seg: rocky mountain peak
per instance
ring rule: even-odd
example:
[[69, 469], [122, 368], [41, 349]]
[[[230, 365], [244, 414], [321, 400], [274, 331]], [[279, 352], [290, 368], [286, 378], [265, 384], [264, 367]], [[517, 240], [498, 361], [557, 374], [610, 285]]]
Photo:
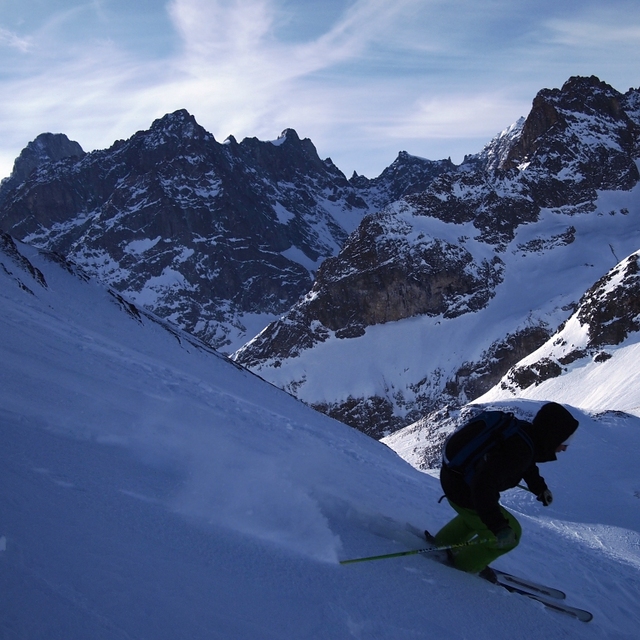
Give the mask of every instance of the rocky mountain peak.
[[531, 110], [523, 125], [519, 140], [514, 144], [501, 166], [504, 169], [512, 168], [532, 159], [539, 150], [544, 148], [545, 137], [553, 136], [556, 129], [559, 135], [578, 122], [584, 122], [585, 118], [594, 117], [611, 121], [619, 121], [621, 126], [628, 126], [629, 119], [621, 105], [622, 94], [595, 76], [589, 77], [572, 77], [559, 89], [543, 89], [534, 98]]
[[81, 159], [85, 154], [79, 143], [71, 140], [64, 134], [44, 133], [39, 135], [25, 147], [15, 161], [11, 175], [3, 182], [0, 191], [0, 201], [3, 194], [25, 181], [34, 170], [43, 165], [52, 162], [57, 162], [69, 158]]
[[155, 120], [152, 124], [149, 130], [149, 134], [156, 134], [161, 133], [170, 136], [184, 139], [199, 138], [210, 139], [213, 137], [202, 127], [197, 122], [194, 116], [189, 113], [186, 109], [181, 109]]
[[292, 143], [300, 142], [300, 138], [296, 130], [291, 128], [285, 128], [282, 132], [276, 141], [272, 142], [272, 144]]
[[[328, 179], [339, 181], [343, 187], [348, 188], [346, 177], [331, 163], [326, 163], [319, 157], [316, 147], [309, 138], [300, 138], [295, 129], [285, 129], [276, 140], [268, 141], [262, 141], [255, 137], [244, 138], [234, 150], [235, 154], [246, 162], [259, 165], [262, 170], [270, 174], [279, 181], [298, 182], [296, 176], [316, 174], [321, 181]], [[367, 207], [362, 201], [361, 206]]]
[[425, 191], [437, 177], [448, 172], [455, 171], [456, 165], [449, 159], [433, 161], [413, 155], [401, 150], [395, 160], [378, 177], [371, 179], [361, 176], [354, 172], [349, 182], [353, 186], [360, 190], [364, 199], [368, 202], [371, 209], [380, 209], [386, 206], [389, 202], [393, 202], [405, 196]]
[[621, 93], [595, 76], [586, 77], [576, 76], [568, 79], [559, 91], [551, 91], [551, 93], [563, 109], [595, 115], [607, 115], [614, 119], [624, 118], [624, 112], [620, 105]]
[[[513, 142], [499, 168], [507, 171], [515, 169], [523, 172], [523, 180], [533, 189], [535, 198], [542, 206], [556, 207], [561, 204], [576, 206], [576, 212], [586, 203], [594, 200], [597, 190], [631, 189], [640, 178], [635, 159], [639, 129], [633, 113], [627, 113], [626, 106], [635, 104], [632, 96], [628, 98], [594, 76], [570, 78], [560, 89], [543, 89], [534, 99], [531, 111], [525, 121], [520, 134]], [[589, 136], [590, 144], [581, 144]]]
[[554, 105], [546, 99], [545, 94], [539, 93], [534, 99], [530, 113], [522, 125], [519, 138], [508, 151], [504, 159], [499, 166], [500, 169], [510, 169], [515, 168], [524, 163], [535, 154], [541, 144], [541, 139], [560, 121], [560, 116]]
[[521, 117], [514, 123], [491, 140], [478, 155], [465, 156], [463, 164], [466, 167], [474, 165], [484, 168], [485, 171], [490, 171], [503, 170], [509, 166], [509, 155], [514, 145], [514, 142], [519, 140], [522, 135], [525, 122], [525, 118]]

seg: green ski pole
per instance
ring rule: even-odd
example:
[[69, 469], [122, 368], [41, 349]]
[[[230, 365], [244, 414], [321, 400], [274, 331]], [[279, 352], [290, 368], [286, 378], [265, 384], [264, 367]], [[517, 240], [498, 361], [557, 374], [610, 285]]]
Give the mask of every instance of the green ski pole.
[[373, 556], [349, 559], [340, 561], [340, 564], [350, 564], [360, 562], [370, 561], [391, 558], [428, 553], [438, 551], [443, 551], [480, 544], [482, 541], [475, 539], [468, 542], [460, 544], [440, 547], [431, 547], [379, 555]]

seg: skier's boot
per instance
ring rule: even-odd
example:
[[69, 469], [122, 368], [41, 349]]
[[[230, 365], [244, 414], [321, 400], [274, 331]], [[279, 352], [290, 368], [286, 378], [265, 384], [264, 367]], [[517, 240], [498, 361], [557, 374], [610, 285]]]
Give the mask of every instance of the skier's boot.
[[[437, 554], [432, 554], [435, 558], [443, 564], [453, 567], [454, 565], [454, 555], [451, 549], [448, 549], [437, 552]], [[424, 532], [426, 542], [434, 547], [438, 547], [435, 537], [426, 530]]]
[[487, 566], [481, 572], [480, 570], [478, 576], [495, 584], [499, 583], [495, 571], [491, 567]]

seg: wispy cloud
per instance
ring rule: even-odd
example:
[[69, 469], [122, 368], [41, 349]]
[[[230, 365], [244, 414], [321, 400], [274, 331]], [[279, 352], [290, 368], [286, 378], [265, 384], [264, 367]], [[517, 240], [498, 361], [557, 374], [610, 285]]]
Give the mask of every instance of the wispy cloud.
[[21, 37], [14, 33], [0, 26], [0, 46], [7, 46], [22, 52], [28, 52], [32, 46], [32, 39]]
[[[514, 100], [507, 94], [485, 92], [473, 90], [467, 93], [441, 95], [430, 98], [421, 98], [385, 122], [370, 126], [371, 130], [386, 138], [405, 140], [412, 138], [437, 139], [474, 138], [488, 129], [497, 133], [511, 124], [510, 118], [525, 106], [521, 101]], [[470, 153], [479, 149], [469, 149]]]
[[[268, 0], [235, 0], [231, 3], [200, 0], [174, 0], [169, 7], [172, 19], [182, 38], [183, 50], [172, 62], [171, 94], [180, 96], [185, 104], [197, 106], [201, 115], [215, 114], [215, 122], [207, 122], [219, 135], [276, 135], [286, 126], [303, 127], [306, 135], [321, 134], [332, 124], [337, 127], [346, 118], [355, 123], [361, 110], [370, 110], [373, 92], [385, 93], [383, 83], [375, 78], [358, 77], [345, 80], [338, 76], [341, 65], [358, 64], [364, 59], [368, 48], [392, 29], [394, 20], [410, 8], [420, 4], [419, 0], [399, 0], [392, 4], [384, 0], [361, 0], [351, 5], [332, 27], [315, 38], [304, 41], [285, 42], [276, 38], [279, 16], [277, 6]], [[149, 102], [156, 102], [158, 92], [166, 89], [167, 85], [149, 88]]]
[[201, 0], [174, 0], [169, 6], [170, 14], [184, 42], [184, 54], [179, 63], [190, 72], [203, 74], [215, 79], [233, 72], [239, 82], [248, 79], [262, 87], [271, 86], [276, 89], [279, 83], [311, 74], [351, 60], [361, 55], [369, 43], [379, 37], [390, 28], [392, 19], [409, 6], [420, 4], [418, 0], [398, 0], [391, 4], [384, 0], [360, 0], [349, 7], [338, 22], [323, 35], [305, 42], [284, 43], [275, 37], [278, 15], [277, 5], [269, 0], [234, 0], [230, 3], [226, 2]]
[[422, 10], [431, 2], [423, 0], [399, 0], [391, 4], [386, 0], [360, 0], [345, 4], [345, 10], [337, 21], [324, 33], [305, 44], [281, 45], [274, 36], [274, 29], [283, 18], [283, 13], [276, 0], [173, 0], [169, 5], [169, 12], [183, 36], [187, 48], [202, 53], [213, 53], [228, 56], [260, 48], [297, 50], [312, 47], [319, 50], [330, 51], [338, 58], [351, 55], [358, 44], [380, 36], [394, 29], [393, 19], [409, 9]]
[[549, 20], [547, 25], [551, 33], [551, 42], [571, 47], [579, 47], [585, 45], [592, 46], [635, 46], [640, 51], [640, 16], [633, 16], [629, 16], [628, 21], [621, 22], [618, 17], [610, 14], [605, 10], [602, 14], [595, 16], [578, 17], [573, 20]]

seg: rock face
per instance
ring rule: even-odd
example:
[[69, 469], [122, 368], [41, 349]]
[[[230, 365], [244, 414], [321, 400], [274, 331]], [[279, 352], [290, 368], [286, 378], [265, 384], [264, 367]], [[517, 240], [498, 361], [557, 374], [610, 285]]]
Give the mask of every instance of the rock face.
[[409, 222], [389, 212], [368, 216], [351, 236], [338, 256], [326, 260], [320, 268], [312, 289], [283, 319], [271, 325], [236, 355], [238, 360], [248, 366], [258, 365], [263, 358], [285, 359], [299, 355], [300, 350], [327, 339], [333, 334], [339, 338], [353, 338], [364, 334], [366, 327], [420, 315], [441, 316], [451, 318], [483, 308], [493, 295], [494, 288], [501, 281], [502, 261], [495, 255], [491, 260], [475, 261], [473, 255], [463, 246], [416, 232]]
[[11, 176], [0, 189], [0, 228], [40, 248], [61, 253], [132, 300], [224, 350], [242, 344], [275, 317], [289, 309], [311, 286], [315, 272], [324, 259], [336, 254], [374, 202], [385, 202], [417, 184], [424, 186], [447, 166], [401, 154], [395, 165], [412, 165], [411, 181], [393, 171], [374, 180], [358, 176], [356, 188], [329, 160], [321, 160], [310, 140], [301, 138], [289, 128], [273, 143], [248, 138], [239, 143], [232, 137], [220, 145], [184, 110], [163, 117], [127, 141], [118, 141], [109, 149], [85, 155], [79, 145], [62, 136], [42, 134], [23, 151]]
[[[235, 359], [316, 407], [378, 438], [446, 406], [458, 407], [492, 388], [510, 367], [544, 343], [568, 317], [586, 289], [611, 266], [612, 251], [629, 253], [640, 245], [638, 199], [640, 127], [638, 89], [622, 94], [597, 78], [571, 78], [561, 89], [543, 90], [535, 97], [530, 114], [495, 138], [482, 152], [438, 175], [424, 188], [365, 218], [337, 256], [324, 262], [308, 295], [234, 355]], [[325, 381], [355, 357], [361, 361], [359, 382], [339, 388]], [[394, 353], [380, 345], [384, 332], [398, 346]], [[422, 361], [415, 356], [416, 343], [425, 351]], [[413, 344], [407, 344], [401, 326], [412, 336]], [[380, 358], [397, 361], [386, 367]], [[599, 235], [597, 248], [591, 241]]]
[[526, 165], [529, 184], [536, 200], [542, 206], [551, 207], [584, 206], [584, 202], [593, 202], [597, 190], [627, 190], [632, 188], [640, 178], [635, 160], [638, 156], [638, 141], [639, 133], [636, 107], [638, 91], [631, 91], [625, 96], [593, 76], [589, 78], [572, 78], [559, 90], [542, 90], [534, 100], [532, 110], [524, 125], [519, 139], [510, 149], [500, 168], [511, 169]]
[[377, 177], [373, 179], [368, 179], [355, 173], [349, 181], [374, 210], [379, 210], [405, 196], [421, 192], [428, 188], [434, 179], [444, 173], [455, 170], [456, 166], [449, 159], [445, 160], [433, 161], [410, 155], [405, 151], [401, 151], [395, 161]]
[[10, 192], [28, 179], [31, 173], [42, 165], [67, 159], [81, 159], [85, 154], [82, 148], [77, 142], [69, 140], [67, 136], [63, 134], [44, 133], [28, 144], [15, 161], [12, 174], [0, 183], [0, 203], [2, 202], [4, 195]]
[[640, 332], [640, 252], [635, 252], [595, 283], [583, 296], [576, 311], [549, 341], [509, 370], [499, 384], [501, 389], [509, 391], [515, 395], [521, 391], [567, 372], [570, 366], [586, 361], [603, 362], [611, 358], [610, 348], [621, 344], [631, 335]]

